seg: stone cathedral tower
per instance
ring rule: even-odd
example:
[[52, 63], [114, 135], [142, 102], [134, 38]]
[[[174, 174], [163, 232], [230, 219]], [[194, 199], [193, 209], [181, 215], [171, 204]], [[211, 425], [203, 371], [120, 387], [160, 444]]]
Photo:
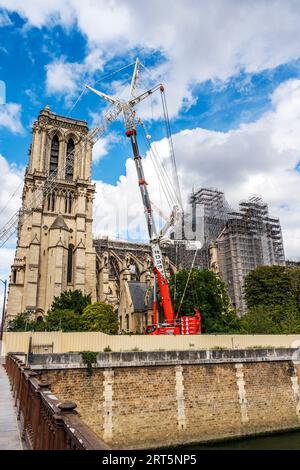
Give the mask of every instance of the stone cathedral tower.
[[[92, 230], [92, 208], [95, 189], [91, 182], [92, 148], [84, 139], [88, 132], [86, 122], [56, 115], [46, 106], [40, 113], [33, 127], [33, 134], [29, 162], [26, 172], [22, 203], [24, 208], [29, 206], [33, 196], [44, 185], [47, 178], [52, 171], [57, 169], [57, 177], [55, 186], [51, 192], [44, 197], [24, 219], [19, 227], [16, 252], [11, 274], [7, 307], [8, 320], [19, 312], [30, 311], [38, 317], [47, 312], [55, 296], [66, 290], [79, 289], [87, 294], [91, 293], [93, 302], [96, 300], [96, 254], [93, 247]], [[73, 164], [64, 172], [64, 163], [68, 154]]]

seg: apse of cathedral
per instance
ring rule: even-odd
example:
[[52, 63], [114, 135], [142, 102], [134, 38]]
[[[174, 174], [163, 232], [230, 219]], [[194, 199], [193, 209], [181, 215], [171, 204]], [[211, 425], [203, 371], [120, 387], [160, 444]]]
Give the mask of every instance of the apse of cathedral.
[[[120, 331], [141, 331], [152, 318], [153, 274], [150, 247], [142, 244], [101, 239], [93, 239], [92, 225], [93, 221], [93, 200], [96, 186], [91, 182], [92, 160], [92, 143], [87, 139], [88, 129], [86, 122], [54, 114], [47, 105], [39, 114], [37, 121], [33, 124], [28, 166], [26, 170], [22, 199], [22, 210], [27, 214], [19, 223], [16, 251], [11, 271], [7, 308], [7, 322], [19, 313], [28, 311], [36, 318], [41, 317], [47, 313], [55, 296], [59, 296], [63, 291], [79, 289], [85, 294], [91, 294], [92, 302], [101, 301], [109, 303], [118, 312]], [[166, 268], [168, 273], [176, 269], [165, 255]], [[49, 177], [52, 173], [56, 176], [49, 188]], [[45, 197], [36, 197], [37, 194], [45, 194]]]

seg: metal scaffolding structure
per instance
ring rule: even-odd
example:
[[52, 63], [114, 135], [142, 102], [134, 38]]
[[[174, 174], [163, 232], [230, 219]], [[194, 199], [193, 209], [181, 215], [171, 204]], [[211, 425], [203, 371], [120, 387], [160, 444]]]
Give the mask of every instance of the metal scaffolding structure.
[[[285, 265], [285, 259], [281, 229], [279, 219], [269, 216], [268, 205], [258, 196], [251, 196], [248, 200], [239, 202], [239, 210], [234, 211], [226, 201], [224, 193], [216, 188], [202, 188], [197, 191], [193, 191], [189, 199], [190, 208], [184, 215], [183, 224], [185, 237], [189, 240], [196, 240], [202, 243], [202, 248], [198, 251], [195, 265], [199, 268], [209, 268], [220, 274], [226, 285], [233, 304], [242, 315], [246, 310], [243, 292], [245, 276], [252, 270], [261, 265]], [[189, 263], [193, 256], [193, 251], [185, 249], [184, 244], [178, 245], [176, 254], [177, 263], [175, 257], [175, 248], [170, 249], [168, 254], [175, 264], [188, 268]], [[179, 238], [181, 227], [177, 228], [174, 238]]]
[[197, 240], [198, 240], [205, 246], [217, 238], [225, 223], [228, 219], [228, 215], [231, 210], [223, 192], [213, 188], [201, 188], [200, 190], [192, 193], [189, 200], [192, 210], [192, 230], [195, 234]]
[[217, 238], [217, 244], [220, 273], [227, 286], [233, 304], [241, 314], [245, 313], [246, 309], [243, 292], [244, 282], [245, 276], [252, 270], [261, 265], [284, 265], [285, 261], [281, 229], [279, 219], [270, 217], [267, 204], [262, 199], [257, 196], [251, 196], [248, 201], [241, 201], [239, 205], [239, 211], [229, 213], [228, 220], [224, 228]]
[[[196, 266], [200, 268], [208, 268], [210, 264], [210, 256], [209, 252], [210, 244], [215, 241], [225, 225], [228, 219], [228, 215], [232, 210], [226, 200], [223, 192], [215, 188], [202, 188], [197, 191], [193, 191], [189, 198], [190, 207], [184, 214], [183, 220], [175, 228], [173, 238], [180, 240], [183, 233], [183, 239], [200, 242], [202, 248], [198, 250], [196, 260]], [[178, 254], [182, 267], [188, 267], [188, 264], [193, 257], [191, 250], [186, 250], [183, 244], [179, 244]]]

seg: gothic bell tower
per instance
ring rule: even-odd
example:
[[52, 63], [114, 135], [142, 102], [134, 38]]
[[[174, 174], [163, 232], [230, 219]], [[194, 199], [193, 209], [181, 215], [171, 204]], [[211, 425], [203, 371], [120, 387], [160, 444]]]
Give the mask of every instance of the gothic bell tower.
[[[38, 317], [46, 313], [55, 297], [65, 290], [80, 289], [83, 293], [92, 295], [92, 300], [96, 301], [96, 258], [92, 237], [92, 211], [95, 188], [91, 182], [92, 146], [86, 138], [88, 131], [87, 122], [57, 115], [52, 112], [47, 105], [39, 114], [37, 121], [33, 124], [29, 163], [26, 169], [22, 200], [25, 216], [19, 225], [16, 252], [11, 272], [7, 308], [7, 320], [21, 312], [30, 311]], [[51, 190], [45, 193], [44, 197], [38, 199], [36, 204], [32, 203], [37, 192], [43, 188], [50, 174], [57, 174]], [[67, 155], [68, 163], [66, 167]]]

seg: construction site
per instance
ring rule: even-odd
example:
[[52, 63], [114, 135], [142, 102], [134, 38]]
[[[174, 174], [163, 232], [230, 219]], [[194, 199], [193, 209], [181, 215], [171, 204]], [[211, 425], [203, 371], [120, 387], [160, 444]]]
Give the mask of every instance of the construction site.
[[[177, 238], [183, 230], [186, 239], [199, 241], [201, 245], [194, 265], [198, 267], [211, 269], [224, 280], [233, 305], [241, 316], [246, 312], [243, 290], [245, 276], [252, 270], [259, 266], [268, 265], [285, 265], [285, 258], [281, 228], [279, 219], [270, 216], [267, 204], [259, 196], [252, 196], [246, 201], [240, 201], [238, 210], [233, 210], [228, 203], [223, 192], [215, 188], [203, 188], [191, 193], [188, 207], [181, 223], [175, 232]], [[184, 248], [180, 261], [181, 265], [187, 268], [192, 255]], [[174, 260], [174, 254], [171, 259]]]
[[[84, 89], [90, 91], [109, 105], [96, 127], [89, 131], [86, 121], [54, 114], [48, 105], [42, 109], [33, 125], [33, 135], [23, 189], [22, 206], [0, 230], [0, 247], [17, 234], [15, 259], [12, 265], [8, 294], [6, 323], [21, 312], [28, 312], [36, 318], [42, 319], [49, 309], [54, 298], [67, 290], [78, 290], [91, 295], [92, 302], [102, 301], [111, 304], [118, 315], [120, 331], [146, 331], [150, 334], [191, 334], [200, 332], [200, 314], [196, 308], [186, 316], [175, 310], [169, 291], [169, 276], [181, 269], [210, 269], [224, 280], [233, 306], [241, 316], [246, 310], [243, 294], [243, 285], [246, 274], [259, 265], [285, 264], [282, 236], [279, 220], [269, 216], [267, 204], [257, 197], [241, 202], [237, 211], [233, 210], [221, 190], [212, 188], [201, 188], [190, 193], [188, 207], [183, 207], [164, 87], [160, 82], [146, 91], [139, 90], [143, 67], [138, 58], [135, 63], [128, 100], [119, 100], [87, 85]], [[141, 199], [141, 210], [145, 215], [149, 244], [143, 244], [95, 238], [93, 234], [93, 201], [96, 187], [92, 182], [92, 148], [119, 116], [123, 118], [126, 138], [130, 141]], [[168, 167], [158, 151], [142, 119], [136, 116], [136, 106], [156, 92], [160, 95], [169, 154]], [[170, 211], [170, 216], [164, 218], [164, 224], [159, 230], [158, 217], [162, 217], [162, 212], [151, 200], [137, 138], [139, 134], [143, 136], [148, 154], [151, 158], [158, 182]], [[158, 296], [161, 315], [158, 310]]]

